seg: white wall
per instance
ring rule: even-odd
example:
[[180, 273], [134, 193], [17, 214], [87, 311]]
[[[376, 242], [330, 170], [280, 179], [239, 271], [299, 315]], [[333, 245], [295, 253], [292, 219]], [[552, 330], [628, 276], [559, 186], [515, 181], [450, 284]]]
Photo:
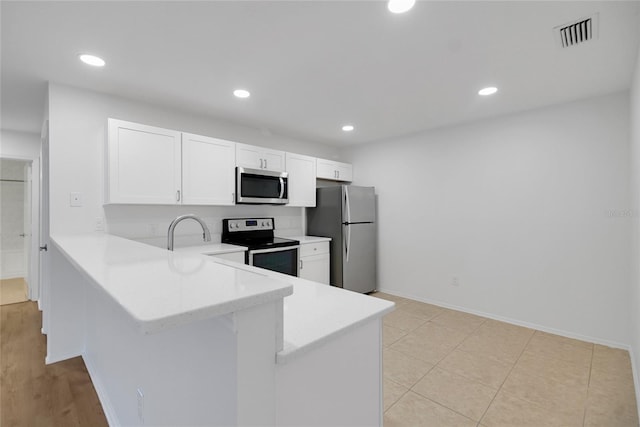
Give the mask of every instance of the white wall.
[[631, 272], [632, 276], [630, 298], [631, 326], [631, 345], [636, 385], [636, 395], [638, 399], [638, 407], [640, 411], [640, 291], [640, 192], [640, 49], [639, 51], [630, 93], [631, 143], [630, 163], [631, 167], [631, 196], [630, 215], [632, 219], [632, 240], [631, 263]]
[[[626, 93], [556, 106], [464, 125], [439, 129], [408, 137], [354, 148], [351, 153], [357, 184], [375, 185], [379, 199], [379, 289], [394, 293], [490, 315], [560, 333], [610, 343], [628, 343], [630, 319], [628, 303], [630, 219], [625, 215], [629, 200], [629, 99]], [[453, 277], [458, 277], [459, 286], [452, 286]]]
[[[317, 143], [301, 141], [275, 135], [269, 135], [257, 129], [227, 123], [204, 116], [198, 116], [112, 96], [60, 85], [52, 84], [49, 89], [50, 148], [51, 180], [51, 232], [89, 232], [94, 230], [97, 218], [106, 217], [106, 228], [109, 233], [141, 240], [160, 245], [164, 243], [169, 222], [179, 214], [192, 212], [202, 216], [215, 234], [220, 232], [221, 218], [250, 214], [275, 216], [279, 235], [290, 235], [302, 232], [302, 208], [272, 207], [235, 207], [231, 208], [166, 206], [109, 206], [103, 209], [104, 142], [106, 135], [107, 118], [111, 117], [150, 125], [173, 129], [326, 158], [339, 158], [340, 153], [337, 148]], [[201, 235], [197, 223], [184, 222], [176, 230], [176, 235], [190, 235], [176, 241], [178, 247], [187, 239], [195, 243]], [[69, 208], [69, 192], [82, 192], [84, 207]], [[212, 236], [219, 239], [219, 234]]]
[[21, 159], [34, 159], [38, 158], [40, 149], [40, 135], [33, 133], [29, 133], [2, 129], [0, 132], [0, 157], [4, 158]]

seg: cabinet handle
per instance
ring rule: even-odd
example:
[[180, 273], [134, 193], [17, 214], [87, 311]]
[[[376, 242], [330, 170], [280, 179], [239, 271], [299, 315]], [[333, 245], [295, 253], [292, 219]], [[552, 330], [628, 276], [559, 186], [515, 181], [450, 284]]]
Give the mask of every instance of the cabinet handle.
[[339, 169], [337, 172], [337, 178], [340, 179]]
[[263, 169], [264, 168], [263, 163], [264, 161], [261, 157], [260, 162], [260, 169]]
[[233, 204], [235, 201], [235, 193], [232, 192], [232, 200], [231, 200]]
[[176, 201], [180, 201], [181, 196], [180, 192], [181, 194], [180, 190], [177, 190], [176, 195]]
[[300, 270], [304, 269], [303, 268], [303, 261], [301, 258], [299, 262], [300, 264]]
[[265, 164], [264, 168], [267, 169], [268, 169], [267, 163], [267, 159], [264, 159], [264, 166]]

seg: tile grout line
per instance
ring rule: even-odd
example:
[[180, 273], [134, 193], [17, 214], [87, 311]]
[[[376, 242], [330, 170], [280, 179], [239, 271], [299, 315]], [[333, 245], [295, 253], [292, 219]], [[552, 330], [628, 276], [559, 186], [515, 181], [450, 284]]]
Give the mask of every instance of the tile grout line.
[[507, 380], [511, 374], [513, 370], [522, 356], [525, 350], [531, 341], [534, 335], [536, 330], [532, 330], [534, 331], [530, 336], [526, 343], [523, 347], [518, 357], [509, 371], [505, 378], [502, 382], [496, 393], [484, 412], [478, 423], [480, 425], [486, 414], [493, 403], [495, 399], [501, 390], [504, 384]]

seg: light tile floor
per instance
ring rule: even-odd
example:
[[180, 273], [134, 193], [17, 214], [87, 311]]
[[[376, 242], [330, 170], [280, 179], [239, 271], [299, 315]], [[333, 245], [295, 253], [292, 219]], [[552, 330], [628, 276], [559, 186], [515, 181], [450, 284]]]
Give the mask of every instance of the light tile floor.
[[384, 423], [386, 427], [405, 426], [540, 427], [544, 426], [639, 427], [638, 416], [630, 359], [627, 351], [584, 342], [382, 293], [371, 295], [396, 302], [396, 310], [385, 317], [383, 329], [384, 387]]

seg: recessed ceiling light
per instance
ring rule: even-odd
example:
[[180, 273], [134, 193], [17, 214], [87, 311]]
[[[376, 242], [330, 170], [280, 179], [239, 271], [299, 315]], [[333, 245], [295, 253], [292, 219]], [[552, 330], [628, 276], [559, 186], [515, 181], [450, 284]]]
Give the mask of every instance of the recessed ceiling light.
[[412, 8], [415, 4], [415, 0], [389, 0], [387, 6], [389, 11], [393, 13], [398, 14], [406, 12]]
[[354, 126], [352, 125], [344, 125], [343, 127], [342, 125], [342, 130], [346, 132], [350, 132], [354, 130]]
[[494, 94], [499, 90], [495, 87], [487, 87], [478, 91], [478, 94], [482, 96], [486, 96]]
[[93, 55], [87, 54], [81, 54], [80, 56], [79, 54], [79, 59], [85, 64], [97, 67], [101, 67], [105, 65], [105, 61], [101, 58]]
[[244, 89], [235, 89], [233, 93], [236, 97], [241, 98], [246, 98], [250, 97], [250, 92]]

